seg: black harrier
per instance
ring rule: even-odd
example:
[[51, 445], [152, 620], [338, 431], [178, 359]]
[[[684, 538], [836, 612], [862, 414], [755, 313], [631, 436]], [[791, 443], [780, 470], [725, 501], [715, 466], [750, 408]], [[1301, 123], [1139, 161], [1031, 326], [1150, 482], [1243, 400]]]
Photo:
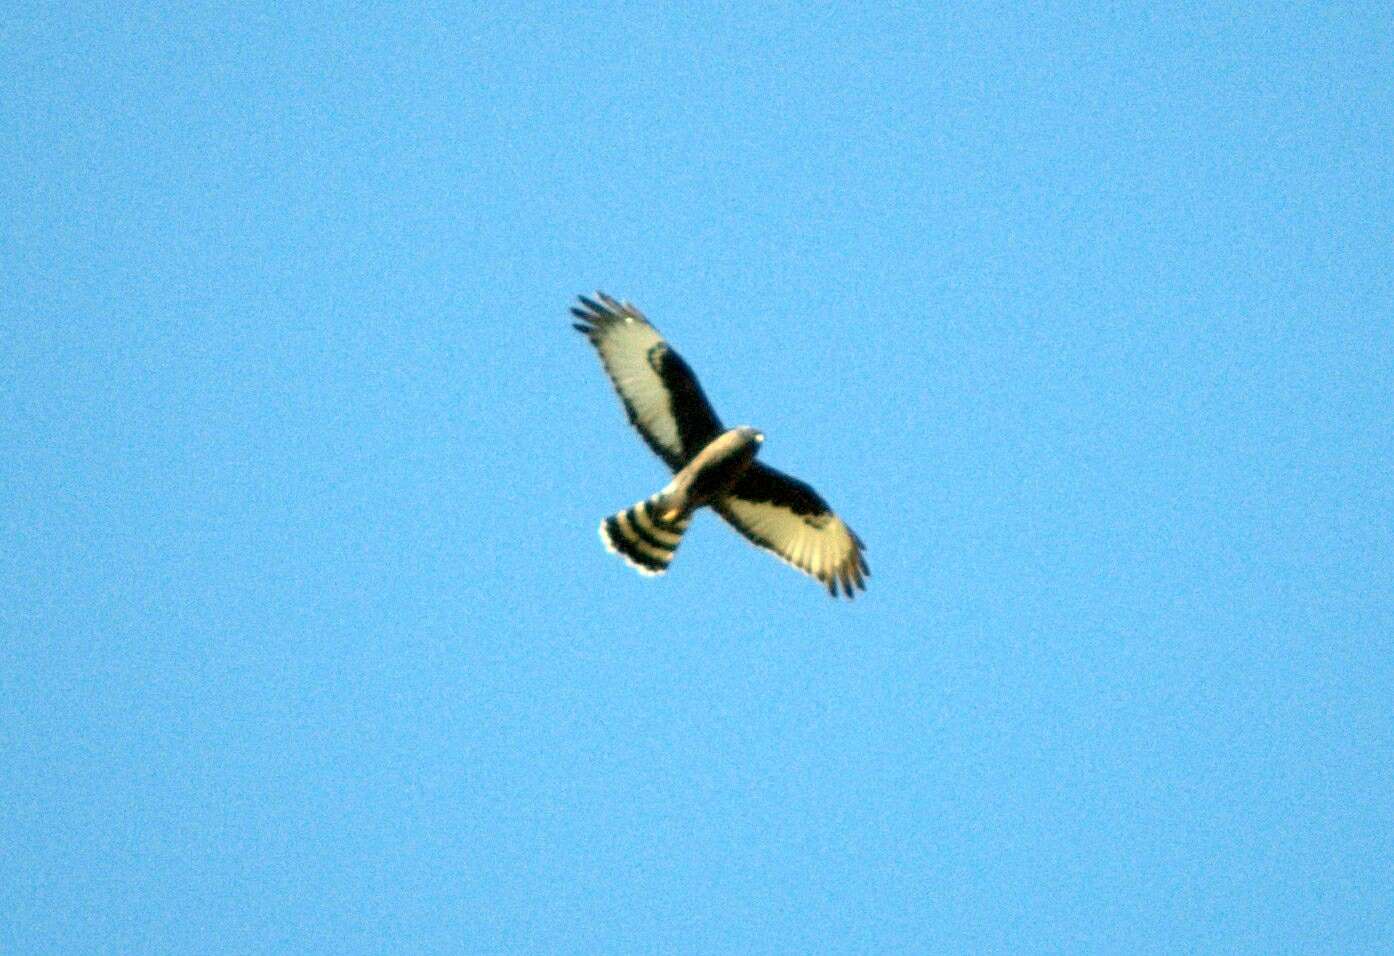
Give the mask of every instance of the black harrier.
[[605, 544], [643, 574], [656, 575], [665, 572], [696, 509], [708, 505], [750, 541], [825, 584], [834, 597], [840, 589], [850, 599], [870, 574], [863, 552], [864, 544], [810, 486], [754, 459], [764, 435], [750, 426], [725, 430], [689, 367], [633, 305], [597, 292], [598, 301], [580, 296], [583, 307], [570, 310], [580, 321], [574, 325], [594, 345], [631, 421], [649, 446], [676, 474], [663, 491], [602, 521], [599, 532]]

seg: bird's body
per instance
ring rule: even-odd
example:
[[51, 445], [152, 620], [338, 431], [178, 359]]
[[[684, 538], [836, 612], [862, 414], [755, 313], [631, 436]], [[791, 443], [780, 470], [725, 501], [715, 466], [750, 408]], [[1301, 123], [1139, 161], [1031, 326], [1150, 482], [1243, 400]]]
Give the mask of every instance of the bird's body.
[[607, 547], [644, 574], [655, 575], [665, 572], [695, 511], [708, 505], [749, 540], [824, 583], [835, 597], [839, 587], [850, 598], [870, 572], [863, 555], [864, 545], [808, 485], [754, 460], [764, 434], [747, 426], [724, 430], [689, 367], [636, 308], [598, 292], [597, 301], [581, 297], [583, 307], [571, 310], [580, 321], [575, 325], [597, 349], [631, 421], [648, 444], [675, 472], [673, 480], [657, 494], [602, 521], [599, 532]]
[[667, 487], [659, 493], [665, 508], [679, 514], [687, 513], [710, 502], [730, 489], [747, 470], [757, 453], [764, 436], [754, 428], [743, 426], [724, 432], [708, 444], [686, 465], [677, 473]]
[[680, 469], [668, 485], [652, 497], [606, 519], [600, 525], [600, 534], [608, 549], [617, 553], [643, 574], [662, 574], [671, 561], [694, 512], [728, 490], [746, 472], [764, 436], [752, 428], [742, 427], [726, 431], [710, 442], [687, 464]]

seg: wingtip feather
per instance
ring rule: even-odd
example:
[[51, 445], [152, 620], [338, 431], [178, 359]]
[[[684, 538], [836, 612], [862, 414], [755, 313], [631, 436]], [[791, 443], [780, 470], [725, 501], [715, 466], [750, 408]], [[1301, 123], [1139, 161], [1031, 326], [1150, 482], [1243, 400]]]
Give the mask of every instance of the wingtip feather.
[[582, 303], [596, 316], [606, 316], [610, 311], [601, 305], [593, 299], [583, 295], [578, 295], [578, 300]]

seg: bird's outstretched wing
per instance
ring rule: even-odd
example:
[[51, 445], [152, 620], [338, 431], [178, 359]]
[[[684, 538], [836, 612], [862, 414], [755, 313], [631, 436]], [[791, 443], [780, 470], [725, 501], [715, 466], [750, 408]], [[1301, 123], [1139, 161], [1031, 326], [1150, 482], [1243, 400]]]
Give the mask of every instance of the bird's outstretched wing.
[[802, 482], [756, 460], [725, 495], [713, 501], [712, 506], [724, 519], [749, 540], [823, 583], [834, 597], [840, 588], [851, 599], [856, 589], [865, 590], [865, 578], [870, 572], [863, 553], [864, 544], [812, 488]]
[[631, 303], [618, 301], [598, 291], [596, 298], [578, 297], [583, 307], [572, 307], [572, 314], [581, 321], [573, 324], [594, 345], [631, 421], [650, 448], [676, 472], [724, 430], [689, 366]]

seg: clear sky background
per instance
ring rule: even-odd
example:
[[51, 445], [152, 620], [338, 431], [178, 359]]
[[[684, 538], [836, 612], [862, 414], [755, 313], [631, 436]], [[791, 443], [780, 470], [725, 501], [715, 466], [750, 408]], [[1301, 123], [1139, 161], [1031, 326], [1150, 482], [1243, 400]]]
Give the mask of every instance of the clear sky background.
[[[22, 5], [0, 25], [0, 520], [0, 952], [140, 952], [1388, 952], [1394, 940], [1394, 34], [1387, 5], [930, 5], [499, 5]], [[664, 469], [635, 436], [566, 308], [596, 287], [638, 303], [694, 367], [723, 418], [765, 430], [762, 458], [811, 482], [868, 542], [870, 590], [849, 605], [700, 515], [666, 578], [643, 580], [599, 544], [597, 522], [664, 484]]]

